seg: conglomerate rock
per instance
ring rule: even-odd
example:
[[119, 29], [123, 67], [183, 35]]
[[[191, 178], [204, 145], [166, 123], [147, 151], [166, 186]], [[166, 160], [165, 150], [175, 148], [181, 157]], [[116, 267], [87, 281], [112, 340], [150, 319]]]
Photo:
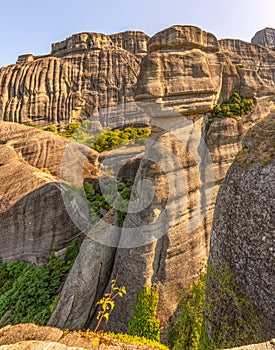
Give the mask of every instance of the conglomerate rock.
[[[274, 84], [275, 78], [272, 72], [265, 75], [264, 67], [267, 60], [271, 66], [275, 64], [275, 53], [269, 49], [247, 44], [238, 44], [233, 40], [219, 43], [213, 35], [191, 26], [175, 26], [162, 31], [151, 38], [148, 44], [148, 55], [143, 58], [137, 84], [136, 100], [143, 105], [146, 112], [150, 115], [153, 131], [146, 144], [145, 155], [140, 164], [133, 189], [131, 200], [136, 205], [141, 204], [140, 210], [134, 210], [127, 215], [113, 260], [111, 279], [118, 275], [118, 284], [126, 286], [128, 293], [122, 300], [118, 300], [108, 323], [108, 330], [125, 331], [134, 309], [137, 293], [146, 285], [150, 285], [159, 291], [158, 317], [160, 317], [164, 338], [168, 323], [177, 307], [179, 293], [193, 281], [207, 260], [209, 252], [209, 240], [215, 201], [219, 186], [235, 156], [242, 146], [242, 140], [248, 129], [269, 112], [275, 97]], [[74, 298], [74, 294], [78, 295], [75, 271], [81, 270], [81, 257], [76, 260], [77, 267], [69, 275], [64, 287], [67, 292], [63, 294], [50, 323], [59, 327], [71, 327], [66, 316], [58, 317], [66, 303], [73, 298], [75, 302], [70, 312], [74, 316], [73, 327], [83, 328], [82, 313], [86, 313], [86, 304], [78, 298]], [[248, 98], [254, 97], [256, 107], [252, 113], [242, 118], [236, 117], [221, 119], [215, 119], [207, 130], [206, 123], [215, 104], [228, 98], [235, 91], [245, 93]], [[99, 268], [92, 255], [85, 254], [91, 263], [85, 262], [91, 275]], [[234, 59], [237, 55], [243, 55], [249, 63], [249, 69], [242, 69]], [[94, 324], [95, 308], [85, 323]], [[83, 283], [87, 282], [86, 289], [93, 288], [93, 282], [88, 277]], [[96, 244], [92, 241], [84, 247], [87, 253]], [[254, 52], [258, 55], [255, 60], [249, 58]], [[110, 283], [106, 288], [105, 293], [110, 290]], [[98, 300], [89, 301], [90, 306]], [[84, 276], [88, 271], [80, 272]], [[148, 180], [151, 184], [145, 187]], [[248, 51], [244, 54], [246, 46]], [[74, 284], [74, 288], [68, 287]]]
[[[274, 290], [275, 279], [274, 274], [274, 222], [275, 163], [274, 159], [275, 153], [275, 113], [273, 112], [270, 116], [259, 122], [249, 131], [243, 143], [243, 147], [230, 168], [221, 186], [216, 202], [211, 239], [209, 263], [215, 270], [214, 275], [210, 277], [207, 286], [207, 299], [212, 306], [207, 312], [207, 323], [210, 336], [214, 338], [223, 327], [230, 327], [238, 317], [255, 323], [257, 319], [260, 320], [260, 329], [252, 334], [247, 334], [246, 342], [252, 342], [255, 336], [260, 341], [265, 341], [271, 338], [275, 333]], [[232, 272], [236, 282], [235, 290], [241, 290], [247, 301], [251, 306], [240, 313], [240, 310], [245, 303], [239, 304], [239, 311], [230, 297], [226, 298], [219, 281], [223, 276], [225, 268]], [[232, 325], [233, 334], [228, 334], [229, 341], [235, 340], [237, 345], [239, 340]], [[243, 324], [244, 320], [240, 319], [239, 324]], [[240, 330], [245, 333], [247, 327]]]

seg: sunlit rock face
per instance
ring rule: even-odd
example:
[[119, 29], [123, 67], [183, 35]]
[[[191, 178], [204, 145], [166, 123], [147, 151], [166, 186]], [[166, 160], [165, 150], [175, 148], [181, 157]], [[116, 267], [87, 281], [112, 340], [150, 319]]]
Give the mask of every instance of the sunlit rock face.
[[[70, 218], [62, 196], [63, 181], [69, 181], [73, 184], [74, 180], [71, 174], [78, 168], [83, 169], [83, 177], [97, 176], [98, 170], [98, 153], [80, 144], [75, 144], [69, 147], [66, 152], [71, 152], [71, 163], [67, 165], [71, 172], [62, 172], [63, 157], [69, 141], [52, 133], [39, 130], [14, 123], [0, 122], [0, 191], [1, 195], [0, 206], [0, 257], [6, 262], [21, 260], [43, 266], [48, 260], [53, 248], [58, 252], [65, 248], [72, 239], [81, 235], [81, 231]], [[85, 159], [88, 154], [89, 162]]]
[[[150, 285], [158, 290], [160, 298], [158, 312], [165, 338], [168, 324], [177, 308], [179, 293], [195, 279], [200, 269], [206, 264], [209, 252], [209, 241], [215, 200], [220, 185], [237, 152], [241, 149], [242, 140], [248, 129], [259, 119], [270, 112], [270, 101], [274, 99], [274, 78], [271, 73], [266, 80], [258, 72], [262, 57], [266, 56], [271, 63], [275, 63], [275, 56], [270, 49], [264, 48], [258, 54], [260, 60], [246, 69], [239, 67], [232, 57], [242, 54], [243, 46], [233, 45], [234, 41], [228, 41], [227, 47], [232, 46], [232, 52], [228, 49], [212, 35], [196, 27], [186, 26], [174, 26], [155, 35], [148, 43], [148, 55], [143, 58], [137, 82], [136, 99], [151, 118], [152, 134], [146, 143], [145, 154], [140, 164], [133, 189], [131, 200], [142, 205], [127, 214], [115, 254], [111, 253], [113, 261], [111, 279], [118, 273], [118, 284], [126, 286], [128, 293], [122, 300], [117, 300], [116, 305], [108, 324], [108, 330], [125, 331], [134, 309], [137, 293], [146, 285]], [[86, 304], [82, 302], [75, 280], [77, 271], [81, 270], [81, 257], [78, 257], [75, 269], [69, 276], [59, 304], [50, 322], [60, 327], [71, 327], [67, 319], [72, 317], [74, 327], [82, 327], [84, 323], [82, 313], [86, 313]], [[254, 97], [256, 106], [254, 112], [242, 118], [215, 119], [207, 130], [205, 126], [212, 109], [215, 104], [229, 98], [233, 91], [250, 93], [247, 97]], [[90, 263], [86, 262], [81, 273], [87, 283], [87, 288], [93, 288], [96, 280], [101, 286], [102, 278], [98, 264], [94, 264], [92, 255], [85, 254]], [[93, 306], [97, 299], [89, 299], [90, 313], [86, 325], [93, 325], [96, 310]], [[85, 252], [94, 251], [96, 243], [92, 241], [86, 245]], [[59, 317], [66, 303], [71, 305], [66, 315]], [[90, 281], [86, 265], [92, 272], [96, 279]], [[110, 284], [105, 281], [106, 289], [102, 288], [101, 295], [109, 290]], [[248, 44], [247, 61], [253, 51]], [[106, 266], [104, 258], [101, 263]]]
[[[53, 124], [64, 126], [73, 121], [86, 119], [97, 114], [98, 110], [117, 105], [123, 105], [134, 100], [135, 86], [140, 67], [140, 59], [147, 51], [147, 41], [149, 37], [143, 33], [134, 31], [116, 34], [110, 36], [98, 33], [81, 33], [72, 36], [63, 41], [53, 44], [51, 54], [42, 56], [24, 55], [20, 56], [16, 64], [0, 68], [0, 120], [22, 123], [27, 122], [34, 123], [41, 126]], [[149, 123], [147, 117], [139, 115], [139, 122]], [[123, 123], [135, 123], [135, 120], [123, 120]]]
[[275, 29], [273, 28], [266, 28], [264, 29], [259, 31], [255, 34], [251, 40], [252, 43], [268, 47], [274, 49], [275, 49]]

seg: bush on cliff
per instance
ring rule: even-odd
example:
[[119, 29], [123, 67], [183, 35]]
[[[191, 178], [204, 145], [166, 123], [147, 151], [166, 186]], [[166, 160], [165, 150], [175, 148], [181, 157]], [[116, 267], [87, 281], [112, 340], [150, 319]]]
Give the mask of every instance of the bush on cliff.
[[213, 109], [212, 111], [212, 115], [210, 116], [206, 125], [206, 131], [208, 130], [214, 118], [238, 117], [243, 117], [241, 116], [248, 115], [254, 108], [254, 104], [253, 99], [251, 99], [245, 98], [241, 96], [236, 92], [235, 92], [233, 93], [232, 93], [228, 101], [225, 101], [220, 104], [216, 104]]
[[46, 267], [37, 267], [28, 263], [16, 261], [5, 265], [0, 261], [0, 321], [3, 316], [2, 322], [0, 322], [0, 327], [8, 323], [14, 324], [21, 323], [35, 323], [39, 325], [46, 324], [53, 311], [57, 301], [57, 291], [69, 272], [78, 253], [79, 240], [76, 239], [67, 247], [64, 259], [57, 259], [53, 251], [48, 264]]
[[144, 337], [148, 339], [160, 342], [160, 321], [156, 317], [157, 308], [158, 304], [158, 294], [155, 290], [151, 290], [149, 286], [146, 286], [142, 291], [138, 293], [137, 300], [134, 313], [131, 320], [128, 325], [128, 329], [127, 333], [132, 336], [137, 336]]

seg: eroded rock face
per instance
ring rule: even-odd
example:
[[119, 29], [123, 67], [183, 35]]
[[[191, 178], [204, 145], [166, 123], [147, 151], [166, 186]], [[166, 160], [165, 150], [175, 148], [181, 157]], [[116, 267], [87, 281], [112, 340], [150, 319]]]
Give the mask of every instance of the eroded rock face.
[[[61, 190], [63, 179], [77, 185], [69, 172], [62, 172], [62, 163], [65, 150], [69, 146], [69, 141], [51, 133], [23, 126], [16, 123], [0, 122], [0, 191], [1, 195], [0, 206], [0, 257], [6, 262], [14, 260], [22, 260], [41, 265], [46, 264], [53, 247], [58, 251], [62, 250], [75, 237], [80, 235], [80, 231], [71, 220], [63, 201]], [[97, 176], [97, 152], [91, 150], [75, 143], [69, 151], [71, 155], [71, 163], [67, 165], [72, 173], [77, 168], [83, 169], [83, 177]], [[89, 160], [83, 163], [87, 155]]]
[[272, 48], [273, 50], [275, 47], [275, 29], [273, 28], [265, 28], [265, 29], [258, 31], [251, 40], [252, 43], [255, 44], [261, 45]]
[[[97, 33], [82, 33], [74, 35], [61, 42], [52, 45], [52, 54], [36, 57], [30, 54], [20, 56], [16, 65], [0, 68], [0, 120], [22, 123], [27, 122], [35, 123], [41, 125], [56, 124], [62, 127], [72, 121], [86, 119], [96, 114], [101, 109], [133, 101], [136, 80], [139, 72], [140, 57], [147, 51], [147, 36], [140, 32], [127, 32], [110, 36]], [[144, 121], [148, 124], [148, 118], [143, 115]]]
[[[271, 338], [275, 331], [274, 294], [274, 265], [275, 261], [274, 252], [274, 193], [275, 187], [274, 136], [275, 126], [274, 121], [275, 113], [273, 112], [269, 117], [258, 123], [248, 133], [244, 143], [244, 148], [237, 156], [233, 164], [230, 168], [220, 189], [216, 203], [211, 236], [210, 256], [209, 261], [210, 265], [217, 266], [217, 273], [211, 280], [219, 279], [221, 272], [218, 267], [225, 267], [234, 273], [239, 289], [244, 291], [244, 295], [257, 311], [257, 315], [260, 316], [260, 331], [257, 335], [258, 339], [263, 341]], [[219, 289], [211, 287], [212, 283], [208, 282], [207, 300], [216, 300], [207, 316], [209, 334], [214, 337], [216, 332], [223, 327], [223, 315], [226, 313], [230, 319], [234, 320], [236, 316], [234, 303], [228, 302], [228, 299], [219, 297]], [[254, 334], [249, 334], [248, 342], [253, 340]], [[250, 315], [245, 313], [243, 316], [249, 319]]]
[[[149, 42], [149, 54], [143, 59], [137, 85], [137, 101], [144, 103], [146, 112], [151, 116], [153, 132], [147, 143], [144, 157], [141, 161], [132, 195], [132, 201], [142, 198], [148, 204], [137, 212], [128, 213], [123, 227], [114, 259], [111, 280], [118, 273], [118, 284], [126, 286], [128, 293], [122, 300], [118, 300], [108, 324], [108, 330], [125, 331], [134, 309], [137, 293], [146, 285], [151, 285], [159, 291], [160, 300], [158, 310], [164, 337], [169, 321], [176, 309], [179, 293], [193, 281], [201, 267], [206, 263], [209, 251], [209, 240], [215, 201], [220, 184], [235, 156], [242, 146], [242, 140], [246, 132], [257, 120], [270, 113], [270, 103], [274, 98], [274, 77], [272, 72], [264, 77], [264, 63], [261, 63], [261, 56], [274, 66], [275, 56], [268, 48], [252, 49], [245, 54], [250, 64], [249, 68], [241, 72], [234, 59], [237, 55], [241, 56], [246, 44], [237, 45], [233, 40], [221, 45], [213, 35], [192, 26], [175, 26], [157, 34]], [[247, 97], [255, 97], [256, 108], [253, 113], [243, 118], [230, 118], [214, 120], [206, 133], [205, 125], [214, 104], [228, 98], [233, 91], [250, 93]], [[74, 316], [74, 321], [86, 311], [86, 304], [75, 298], [77, 312]], [[60, 310], [74, 293], [78, 294], [77, 290], [69, 296], [64, 295], [56, 310]], [[151, 181], [151, 187], [143, 190], [137, 185], [148, 179]], [[65, 288], [73, 284], [76, 276], [72, 271], [66, 282]], [[60, 327], [69, 326], [65, 317], [54, 324]], [[249, 54], [253, 55], [253, 49], [258, 55], [254, 67]], [[208, 153], [212, 158], [212, 165], [205, 163]], [[90, 255], [90, 273], [94, 273], [92, 256]], [[92, 283], [87, 277], [87, 288], [93, 288]], [[86, 323], [92, 325], [94, 321], [92, 316]], [[143, 240], [143, 244], [135, 244], [138, 239]], [[206, 139], [206, 145], [203, 143], [202, 136]], [[110, 291], [109, 284], [104, 292]], [[130, 235], [128, 228], [134, 229]], [[212, 175], [207, 172], [210, 167]], [[232, 46], [232, 53], [228, 48]], [[173, 178], [169, 180], [171, 173]]]
[[[151, 220], [156, 220], [155, 215], [156, 210], [167, 210], [168, 214], [163, 223], [150, 232], [157, 237], [162, 230], [167, 233], [156, 242], [141, 247], [118, 250], [113, 270], [119, 273], [120, 283], [126, 284], [131, 293], [123, 301], [118, 303], [109, 327], [125, 331], [127, 324], [134, 310], [135, 296], [145, 285], [151, 285], [158, 289], [160, 298], [158, 314], [162, 324], [164, 337], [168, 321], [175, 311], [178, 296], [183, 287], [187, 287], [207, 260], [212, 219], [215, 201], [219, 186], [235, 156], [242, 146], [242, 140], [248, 129], [259, 119], [270, 112], [268, 108], [270, 99], [274, 100], [274, 81], [271, 79], [263, 84], [266, 90], [258, 89], [257, 65], [253, 67], [253, 75], [246, 71], [243, 76], [231, 60], [230, 55], [221, 48], [219, 52], [213, 53], [213, 36], [202, 32], [198, 35], [198, 28], [194, 28], [194, 35], [190, 34], [189, 25], [181, 46], [175, 34], [175, 40], [164, 39], [175, 33], [183, 33], [186, 27], [168, 29], [153, 37], [149, 43], [149, 54], [143, 60], [138, 82], [137, 99], [146, 102], [152, 118], [152, 124], [162, 125], [164, 131], [153, 128], [152, 138], [166, 147], [166, 152], [148, 145], [136, 179], [152, 177], [155, 190], [155, 197], [145, 211], [137, 214], [128, 214], [124, 226], [131, 225], [137, 228], [137, 236], [142, 230], [138, 228], [141, 222], [146, 223]], [[206, 149], [201, 142], [196, 144], [196, 135], [199, 141], [202, 136], [207, 115], [217, 101], [222, 100], [234, 91], [244, 91], [248, 87], [255, 87], [251, 96], [255, 95], [257, 107], [251, 115], [241, 118], [214, 119], [206, 135], [206, 143], [211, 160], [212, 175], [206, 172], [205, 163]], [[183, 177], [187, 180], [180, 185], [180, 168], [173, 169], [176, 185], [180, 194], [180, 188], [185, 186], [186, 192], [180, 195], [185, 199], [181, 214], [175, 223], [173, 215], [177, 209], [177, 196], [173, 200], [173, 207], [169, 209], [163, 205], [169, 194], [163, 171], [147, 163], [146, 156], [151, 152], [159, 155], [159, 161], [166, 161], [168, 153], [176, 155], [183, 168]], [[201, 38], [211, 38], [209, 50], [205, 49], [201, 43], [201, 51], [193, 38], [198, 36]], [[182, 135], [184, 142], [178, 142], [170, 135], [174, 128], [178, 128], [178, 136]], [[122, 231], [121, 243], [127, 239], [127, 229]], [[185, 120], [186, 126], [190, 123], [191, 131], [187, 127], [180, 129]], [[189, 44], [185, 43], [185, 37], [191, 37]], [[199, 160], [193, 161], [197, 150]], [[271, 62], [275, 63], [275, 56], [271, 54]], [[159, 105], [160, 109], [149, 107], [155, 104]], [[150, 48], [152, 42], [156, 51]], [[131, 272], [133, 281], [129, 283]], [[273, 90], [273, 98], [269, 95]], [[164, 42], [169, 42], [166, 48]], [[172, 108], [167, 113], [167, 107]], [[200, 214], [196, 213], [199, 207]]]

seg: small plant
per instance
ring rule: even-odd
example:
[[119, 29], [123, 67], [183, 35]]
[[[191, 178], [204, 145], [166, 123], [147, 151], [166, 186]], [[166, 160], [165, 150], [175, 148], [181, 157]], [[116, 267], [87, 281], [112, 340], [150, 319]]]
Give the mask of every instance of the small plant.
[[116, 286], [118, 276], [117, 274], [115, 279], [111, 281], [111, 292], [109, 293], [104, 294], [104, 297], [99, 300], [96, 304], [101, 306], [101, 310], [98, 311], [97, 319], [98, 321], [94, 331], [95, 332], [97, 331], [103, 319], [105, 318], [106, 323], [108, 322], [109, 318], [109, 317], [115, 306], [115, 304], [114, 299], [118, 296], [123, 297], [126, 293], [126, 289], [124, 286], [120, 287]]
[[157, 308], [158, 304], [158, 295], [157, 291], [151, 290], [150, 286], [146, 286], [142, 291], [138, 293], [137, 300], [134, 313], [132, 318], [128, 325], [128, 329], [127, 333], [132, 336], [137, 336], [144, 337], [151, 340], [159, 342], [160, 340], [160, 321], [156, 317]]

